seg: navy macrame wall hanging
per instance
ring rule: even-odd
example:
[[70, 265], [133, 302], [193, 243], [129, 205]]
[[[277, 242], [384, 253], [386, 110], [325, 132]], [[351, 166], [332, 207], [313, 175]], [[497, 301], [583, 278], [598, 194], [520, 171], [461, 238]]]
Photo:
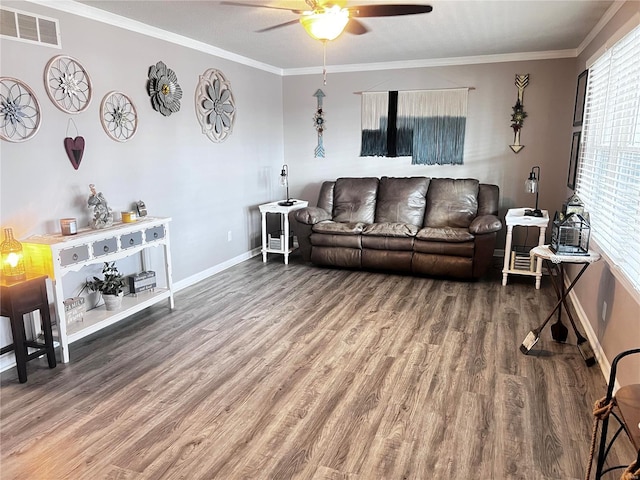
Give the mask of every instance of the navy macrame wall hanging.
[[467, 111], [468, 88], [456, 89], [413, 91], [367, 92], [362, 93], [362, 110], [361, 114], [362, 128], [361, 156], [383, 156], [387, 157], [412, 156], [412, 164], [430, 165], [463, 164], [464, 143]]

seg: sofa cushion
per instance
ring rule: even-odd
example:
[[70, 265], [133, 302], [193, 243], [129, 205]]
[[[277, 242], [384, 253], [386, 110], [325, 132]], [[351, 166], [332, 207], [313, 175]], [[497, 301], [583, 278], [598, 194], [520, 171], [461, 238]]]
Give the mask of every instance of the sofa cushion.
[[414, 237], [391, 237], [369, 236], [363, 236], [358, 237], [361, 238], [362, 249], [398, 251], [412, 251], [414, 247]]
[[429, 183], [429, 179], [425, 177], [395, 178], [389, 177], [382, 177], [379, 183], [376, 206], [375, 217], [375, 223], [396, 222], [401, 222], [421, 226], [423, 222], [426, 204], [426, 195]]
[[419, 228], [415, 225], [404, 223], [374, 223], [376, 224], [365, 225], [362, 234], [366, 236], [400, 237], [414, 237], [418, 232]]
[[445, 178], [443, 179], [431, 179], [427, 195], [427, 208], [424, 223], [424, 227], [449, 227], [468, 228], [477, 214], [479, 183], [476, 179], [455, 179]]
[[455, 243], [473, 241], [475, 236], [469, 232], [468, 228], [461, 228], [443, 227], [439, 228], [429, 227], [425, 227], [420, 229], [416, 236], [416, 239], [426, 241], [438, 241]]
[[459, 242], [461, 243], [447, 242], [425, 241], [415, 240], [413, 250], [417, 253], [424, 253], [438, 255], [443, 255], [465, 257], [474, 257], [475, 251], [475, 242]]
[[327, 211], [321, 208], [315, 207], [307, 207], [294, 211], [293, 214], [294, 218], [299, 222], [304, 224], [311, 225], [324, 221], [331, 220], [331, 215]]
[[313, 225], [313, 232], [318, 233], [341, 235], [357, 235], [361, 234], [364, 228], [365, 224], [359, 222], [353, 223], [345, 223], [330, 221], [325, 221]]
[[378, 178], [340, 178], [336, 180], [334, 188], [333, 220], [337, 222], [362, 222], [368, 224], [374, 223], [378, 182]]
[[317, 207], [321, 208], [328, 212], [332, 214], [333, 212], [333, 201], [335, 181], [326, 181], [322, 183], [318, 198]]
[[475, 218], [472, 222], [469, 227], [469, 231], [473, 234], [482, 234], [493, 233], [499, 231], [502, 227], [502, 223], [498, 217], [493, 215], [482, 215]]
[[339, 235], [319, 233], [312, 233], [309, 239], [314, 248], [318, 246], [329, 247], [341, 247], [358, 249], [362, 249], [361, 235]]

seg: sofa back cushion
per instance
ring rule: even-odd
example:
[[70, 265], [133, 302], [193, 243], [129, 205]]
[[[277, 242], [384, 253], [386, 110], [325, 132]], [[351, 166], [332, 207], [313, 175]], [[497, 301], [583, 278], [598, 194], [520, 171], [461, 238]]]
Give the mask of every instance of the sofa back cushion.
[[379, 180], [376, 178], [340, 178], [335, 181], [334, 191], [333, 214], [333, 220], [337, 222], [362, 222], [368, 224], [374, 223], [377, 192]]
[[317, 206], [332, 215], [333, 209], [333, 200], [335, 181], [326, 181], [322, 183], [318, 199]]
[[439, 179], [431, 179], [427, 194], [427, 207], [424, 222], [424, 227], [445, 227], [468, 228], [472, 221], [477, 216], [478, 204], [479, 181], [474, 179], [460, 179], [443, 178]]
[[382, 177], [379, 183], [375, 215], [375, 223], [405, 223], [417, 226], [422, 226], [426, 205], [426, 195], [429, 183], [429, 179], [424, 177], [396, 178], [390, 177]]

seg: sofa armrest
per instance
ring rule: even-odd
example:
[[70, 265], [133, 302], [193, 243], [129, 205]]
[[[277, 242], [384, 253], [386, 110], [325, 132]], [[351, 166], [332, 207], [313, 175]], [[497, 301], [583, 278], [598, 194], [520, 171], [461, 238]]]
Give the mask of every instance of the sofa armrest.
[[502, 223], [498, 217], [494, 215], [482, 215], [475, 218], [471, 223], [469, 227], [469, 232], [475, 235], [478, 235], [496, 232], [500, 231], [502, 228]]
[[306, 207], [301, 209], [293, 211], [295, 220], [303, 224], [309, 225], [313, 225], [322, 221], [331, 220], [332, 218], [330, 214], [322, 208], [316, 207]]

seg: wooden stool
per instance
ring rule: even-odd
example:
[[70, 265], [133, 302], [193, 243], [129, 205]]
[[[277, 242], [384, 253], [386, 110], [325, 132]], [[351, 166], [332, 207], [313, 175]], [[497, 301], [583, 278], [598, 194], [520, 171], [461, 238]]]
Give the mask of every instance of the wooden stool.
[[[47, 276], [38, 276], [21, 281], [10, 283], [4, 281], [0, 282], [0, 315], [9, 317], [13, 339], [13, 344], [7, 346], [0, 349], [0, 355], [13, 350], [15, 354], [17, 371], [20, 383], [25, 383], [27, 379], [26, 362], [46, 354], [50, 369], [56, 367], [56, 361], [49, 308], [46, 289], [46, 282]], [[27, 340], [24, 325], [24, 315], [39, 309], [44, 336], [44, 343]], [[29, 354], [27, 347], [36, 348], [35, 352]]]

